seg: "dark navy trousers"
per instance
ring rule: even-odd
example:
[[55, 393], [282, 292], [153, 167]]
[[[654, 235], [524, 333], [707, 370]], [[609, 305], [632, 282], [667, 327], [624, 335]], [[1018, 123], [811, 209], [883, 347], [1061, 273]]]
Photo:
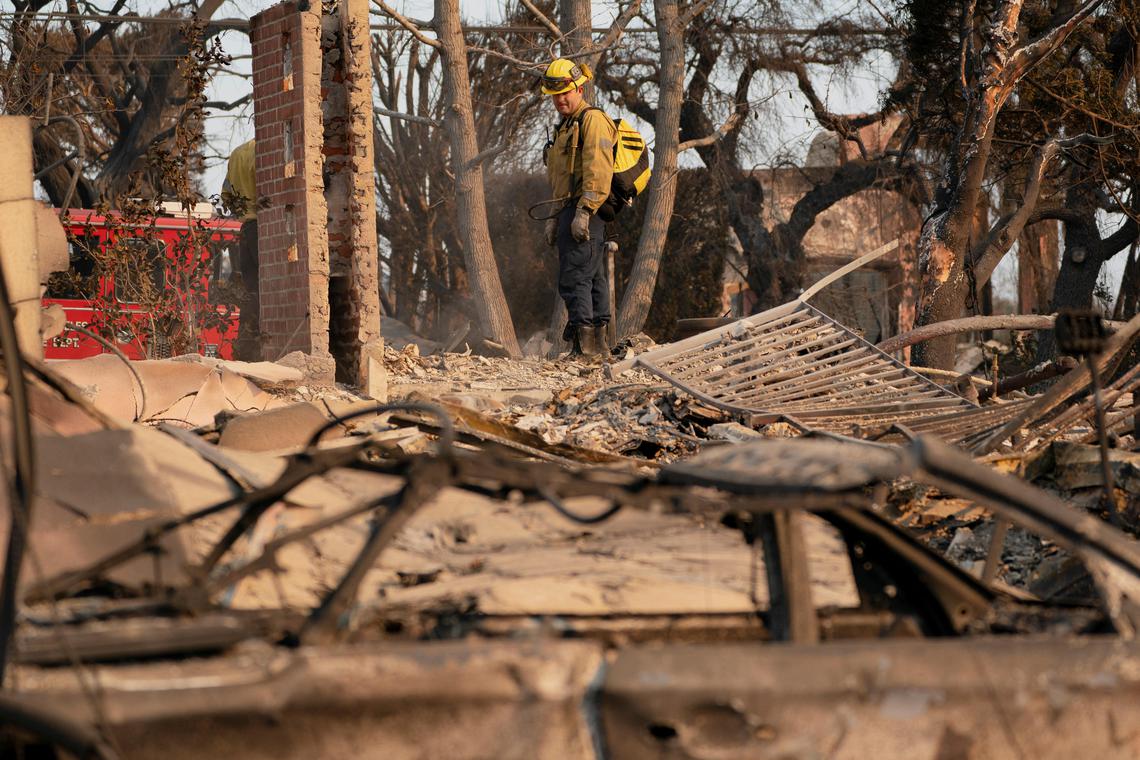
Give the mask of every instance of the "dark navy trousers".
[[557, 244], [559, 259], [558, 293], [566, 304], [569, 326], [607, 324], [611, 319], [611, 309], [604, 253], [605, 223], [596, 215], [590, 218], [590, 239], [582, 242], [575, 241], [569, 230], [576, 211], [575, 205], [563, 208], [558, 217]]

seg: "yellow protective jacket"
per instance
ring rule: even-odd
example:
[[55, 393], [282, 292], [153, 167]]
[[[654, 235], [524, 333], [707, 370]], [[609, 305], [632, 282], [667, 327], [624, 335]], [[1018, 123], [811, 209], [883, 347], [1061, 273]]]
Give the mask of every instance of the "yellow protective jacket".
[[231, 154], [228, 162], [226, 179], [224, 188], [234, 195], [241, 196], [245, 201], [242, 211], [242, 221], [249, 221], [257, 218], [255, 173], [255, 142], [251, 140], [237, 147]]
[[554, 199], [575, 198], [577, 206], [586, 208], [591, 214], [595, 213], [609, 195], [613, 170], [613, 150], [618, 133], [612, 121], [602, 112], [583, 101], [577, 110], [559, 124], [553, 141], [546, 153], [547, 172]]

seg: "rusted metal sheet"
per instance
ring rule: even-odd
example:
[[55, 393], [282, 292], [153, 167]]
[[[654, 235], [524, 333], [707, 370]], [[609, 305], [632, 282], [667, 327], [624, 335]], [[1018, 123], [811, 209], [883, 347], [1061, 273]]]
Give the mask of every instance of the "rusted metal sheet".
[[[299, 650], [252, 649], [230, 658], [97, 669], [105, 714], [116, 740], [133, 757], [196, 758], [218, 754], [238, 758], [413, 758], [704, 759], [731, 760], [806, 757], [942, 760], [946, 758], [1135, 758], [1140, 745], [1140, 651], [1135, 643], [1105, 636], [1070, 639], [1001, 638], [836, 642], [820, 645], [733, 643], [625, 647], [604, 665], [601, 645], [572, 641], [426, 642]], [[23, 700], [93, 719], [74, 671], [20, 671]]]
[[[597, 723], [592, 700], [603, 664], [602, 645], [587, 641], [407, 642], [292, 650], [261, 645], [225, 658], [94, 668], [90, 676], [98, 680], [102, 712], [110, 733], [130, 758], [195, 759], [209, 757], [296, 759], [333, 758], [446, 758], [456, 760], [560, 758], [586, 760], [598, 757]], [[78, 721], [97, 722], [77, 671], [20, 669], [22, 697], [32, 704], [52, 707]]]
[[834, 492], [855, 491], [875, 482], [892, 480], [914, 470], [914, 465], [906, 448], [855, 441], [824, 441], [807, 438], [782, 440], [759, 440], [737, 445], [711, 448], [690, 459], [670, 464], [662, 469], [660, 480], [665, 483], [709, 485], [737, 492], [758, 494], [778, 492]]
[[1140, 746], [1140, 648], [1105, 636], [1079, 642], [1013, 639], [847, 642], [816, 646], [782, 645], [657, 646], [623, 650], [608, 669], [600, 699], [608, 756], [630, 760], [749, 760], [796, 758], [944, 760], [948, 758], [1135, 758]]
[[917, 432], [934, 434], [956, 443], [1005, 422], [1021, 405], [1012, 404], [982, 408], [907, 367], [806, 302], [796, 301], [645, 353], [612, 367], [614, 375], [637, 364], [710, 404], [735, 413], [750, 415], [756, 424], [789, 417], [809, 428], [849, 434], [877, 433], [893, 425], [905, 425]]

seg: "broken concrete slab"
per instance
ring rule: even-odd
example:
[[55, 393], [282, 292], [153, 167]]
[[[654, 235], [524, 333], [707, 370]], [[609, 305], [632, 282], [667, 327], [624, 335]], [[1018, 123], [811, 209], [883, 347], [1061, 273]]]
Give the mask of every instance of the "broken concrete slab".
[[333, 357], [327, 354], [310, 354], [300, 351], [294, 351], [278, 359], [275, 364], [290, 368], [294, 368], [301, 372], [304, 385], [319, 387], [330, 387], [335, 385], [336, 366]]
[[[142, 396], [148, 389], [140, 386], [141, 378], [137, 378], [123, 361], [111, 354], [101, 354], [87, 359], [52, 361], [47, 363], [52, 372], [70, 382], [80, 390], [86, 399], [102, 412], [121, 420], [134, 421], [146, 413]], [[151, 408], [165, 408], [181, 397], [196, 390], [209, 372], [208, 368], [185, 365], [172, 365], [169, 376], [160, 376], [161, 370], [151, 375], [156, 380], [147, 401]], [[133, 363], [137, 372], [137, 363]]]
[[98, 515], [175, 516], [232, 496], [235, 491], [231, 483], [214, 467], [182, 444], [161, 433], [141, 426], [65, 438], [45, 437], [37, 438], [39, 493], [92, 518]]
[[156, 418], [165, 422], [181, 422], [193, 428], [211, 424], [219, 411], [229, 410], [230, 406], [227, 402], [227, 394], [223, 388], [220, 373], [212, 372], [204, 378], [202, 383], [194, 393], [183, 396], [170, 406], [162, 410], [148, 414], [146, 418]]
[[[180, 443], [156, 431], [138, 426], [66, 437], [37, 436], [37, 507], [29, 542], [37, 559], [21, 577], [26, 585], [50, 576], [84, 567], [115, 549], [136, 541], [145, 530], [193, 510], [231, 497], [237, 490], [231, 480]], [[183, 572], [189, 553], [188, 534], [174, 534], [162, 540], [158, 571], [164, 584], [185, 582]], [[152, 557], [144, 555], [109, 572], [106, 579], [137, 591], [155, 582], [156, 565]], [[6, 536], [10, 511], [3, 509], [2, 530]]]
[[252, 381], [260, 388], [280, 391], [294, 388], [303, 383], [305, 378], [301, 370], [296, 367], [266, 361], [250, 362], [223, 360], [196, 354], [189, 354], [175, 357], [170, 361], [190, 362], [212, 368], [221, 368]]
[[270, 408], [282, 403], [248, 380], [224, 369], [187, 361], [153, 360], [131, 362], [129, 366], [113, 354], [103, 354], [80, 360], [64, 360], [50, 363], [51, 370], [77, 386], [97, 409], [120, 420], [157, 420], [182, 423], [193, 427], [209, 424], [219, 411], [249, 411]]
[[[124, 423], [109, 417], [85, 401], [77, 404], [72, 398], [82, 399], [78, 390], [62, 379], [52, 377], [53, 385], [36, 378], [28, 378], [26, 385], [32, 428], [35, 433], [52, 433], [64, 436], [95, 432], [104, 429], [122, 427]], [[10, 440], [10, 397], [5, 393], [0, 396], [0, 431], [3, 431], [4, 440]], [[60, 392], [60, 388], [71, 394], [71, 398]]]
[[67, 319], [66, 312], [60, 304], [53, 303], [42, 309], [41, 314], [41, 329], [44, 340], [46, 341], [61, 334], [65, 328], [67, 323]]
[[[330, 421], [322, 407], [312, 402], [301, 402], [258, 413], [231, 417], [224, 423], [218, 443], [220, 447], [262, 452], [294, 450], [307, 444], [314, 433]], [[334, 428], [325, 433], [322, 440], [327, 440], [342, 434], [338, 429]]]

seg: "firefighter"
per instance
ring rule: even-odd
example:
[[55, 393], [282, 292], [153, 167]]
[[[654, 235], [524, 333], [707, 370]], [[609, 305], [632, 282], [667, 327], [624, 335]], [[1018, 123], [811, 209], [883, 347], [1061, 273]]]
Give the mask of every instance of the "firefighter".
[[251, 140], [237, 147], [230, 155], [222, 193], [222, 202], [242, 220], [239, 237], [238, 269], [241, 275], [245, 295], [240, 308], [238, 338], [234, 348], [236, 358], [248, 361], [261, 360], [259, 340], [259, 265], [255, 167], [255, 142]]
[[548, 245], [557, 246], [559, 261], [558, 291], [567, 308], [568, 322], [563, 338], [572, 342], [571, 355], [609, 355], [605, 331], [612, 315], [603, 252], [604, 242], [604, 222], [597, 213], [609, 195], [614, 164], [613, 151], [617, 133], [614, 123], [600, 110], [592, 107], [585, 99], [584, 86], [593, 76], [586, 64], [557, 58], [548, 66], [542, 79], [541, 91], [552, 98], [553, 104], [561, 119], [545, 149], [545, 161], [553, 199], [562, 204], [556, 215], [546, 220], [545, 237]]

